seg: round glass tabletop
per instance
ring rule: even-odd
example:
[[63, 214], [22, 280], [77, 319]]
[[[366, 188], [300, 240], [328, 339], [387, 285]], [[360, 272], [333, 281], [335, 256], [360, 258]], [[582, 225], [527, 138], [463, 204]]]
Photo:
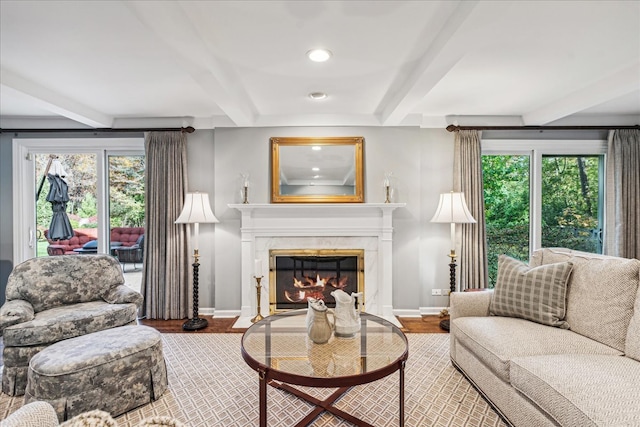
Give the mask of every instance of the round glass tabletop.
[[315, 344], [308, 338], [306, 328], [306, 309], [287, 312], [267, 317], [253, 325], [243, 335], [241, 347], [243, 357], [249, 366], [260, 372], [267, 372], [270, 378], [293, 384], [320, 387], [341, 387], [367, 383], [382, 378], [399, 369], [408, 356], [408, 345], [406, 337], [400, 329], [385, 319], [366, 313], [360, 313], [361, 329], [352, 339], [333, 336], [326, 344]]

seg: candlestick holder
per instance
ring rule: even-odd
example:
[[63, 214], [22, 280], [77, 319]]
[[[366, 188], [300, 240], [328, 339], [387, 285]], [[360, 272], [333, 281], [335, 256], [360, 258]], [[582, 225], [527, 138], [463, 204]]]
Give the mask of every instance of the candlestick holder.
[[391, 186], [387, 185], [385, 187], [385, 199], [384, 203], [390, 203], [390, 187]]
[[251, 323], [256, 323], [264, 318], [261, 314], [261, 280], [263, 276], [253, 276], [256, 280], [256, 286], [255, 284], [256, 289], [257, 303], [257, 313], [255, 317], [251, 319]]
[[249, 203], [248, 198], [248, 185], [245, 185], [243, 188], [243, 204], [247, 204]]

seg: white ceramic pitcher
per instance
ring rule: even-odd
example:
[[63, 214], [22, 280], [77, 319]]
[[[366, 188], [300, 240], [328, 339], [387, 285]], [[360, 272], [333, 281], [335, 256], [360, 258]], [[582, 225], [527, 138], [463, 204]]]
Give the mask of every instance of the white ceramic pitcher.
[[334, 325], [333, 323], [329, 321], [328, 314], [332, 312], [325, 305], [324, 301], [310, 297], [306, 299], [308, 300], [307, 324], [307, 332], [310, 339], [317, 344], [323, 344], [329, 341], [333, 331]]
[[335, 335], [338, 337], [353, 337], [360, 329], [361, 325], [359, 312], [356, 308], [356, 298], [362, 298], [363, 293], [354, 293], [348, 294], [342, 290], [340, 289], [330, 292], [336, 301], [335, 314]]

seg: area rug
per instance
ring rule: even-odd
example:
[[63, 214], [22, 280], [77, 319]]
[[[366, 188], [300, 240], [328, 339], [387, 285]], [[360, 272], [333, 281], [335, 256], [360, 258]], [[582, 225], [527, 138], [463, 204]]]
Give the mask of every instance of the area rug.
[[[139, 408], [117, 418], [118, 427], [134, 426], [145, 418], [158, 415], [169, 415], [192, 427], [245, 427], [258, 425], [258, 375], [245, 364], [240, 354], [240, 334], [163, 334], [164, 351], [168, 369], [169, 389], [158, 401]], [[409, 342], [409, 357], [405, 372], [405, 425], [409, 427], [438, 426], [506, 426], [498, 416], [469, 383], [449, 362], [449, 334], [407, 334]], [[398, 373], [372, 383], [355, 387], [339, 400], [336, 406], [376, 426], [389, 427], [398, 426]], [[312, 410], [311, 405], [279, 390], [268, 388], [268, 426], [290, 427]], [[22, 406], [23, 397], [12, 398], [2, 393], [0, 397], [0, 417], [4, 418]], [[324, 412], [312, 423], [314, 427], [352, 426], [353, 425]], [[304, 389], [319, 397], [329, 395], [334, 389]]]

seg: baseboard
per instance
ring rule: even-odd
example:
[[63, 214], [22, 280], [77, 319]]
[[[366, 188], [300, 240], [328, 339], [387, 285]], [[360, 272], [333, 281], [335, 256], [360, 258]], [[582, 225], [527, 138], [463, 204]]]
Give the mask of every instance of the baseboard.
[[445, 309], [447, 309], [447, 307], [421, 307], [420, 306], [419, 311], [421, 315], [440, 315], [441, 311]]
[[240, 310], [228, 310], [212, 309], [215, 311], [211, 314], [216, 317], [221, 318], [230, 318], [239, 317], [241, 312]]
[[393, 312], [394, 316], [401, 317], [417, 317], [415, 318], [421, 317], [421, 315], [420, 310], [410, 309], [395, 309], [397, 310], [393, 310]]
[[[423, 315], [439, 315], [442, 310], [447, 307], [421, 307], [418, 309], [393, 309], [393, 315], [399, 317], [419, 317]], [[198, 313], [205, 315], [214, 315], [215, 317], [228, 318], [238, 317], [241, 316], [241, 310], [223, 310], [212, 308], [200, 308]]]
[[198, 314], [201, 315], [208, 315], [212, 316], [214, 315], [216, 311], [215, 308], [209, 307], [199, 307], [198, 310]]

